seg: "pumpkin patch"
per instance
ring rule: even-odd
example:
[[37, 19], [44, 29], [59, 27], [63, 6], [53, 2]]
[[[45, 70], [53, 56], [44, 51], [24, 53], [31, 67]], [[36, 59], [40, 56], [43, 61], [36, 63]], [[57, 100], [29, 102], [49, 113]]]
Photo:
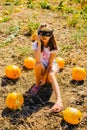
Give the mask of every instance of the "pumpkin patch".
[[6, 106], [10, 109], [11, 109], [15, 110], [19, 108], [23, 105], [24, 101], [24, 100], [23, 96], [19, 93], [13, 92], [14, 93], [10, 93], [7, 95], [6, 102]]
[[86, 75], [86, 70], [84, 68], [78, 67], [74, 67], [72, 70], [72, 78], [77, 81], [80, 81], [85, 79]]
[[72, 107], [67, 107], [63, 112], [63, 117], [66, 122], [72, 124], [72, 125], [76, 125], [76, 124], [80, 123], [82, 116], [82, 112], [81, 114], [80, 110], [77, 109]]
[[[0, 129], [3, 130], [64, 130], [87, 130], [87, 7], [83, 6], [87, 0], [0, 0]], [[46, 39], [49, 39], [49, 43], [46, 47], [46, 51], [50, 50], [51, 58], [47, 55], [43, 54], [45, 60], [48, 58], [50, 58], [49, 69], [45, 65], [45, 69], [39, 62], [39, 58], [43, 55], [35, 55], [38, 44], [41, 37], [41, 53], [45, 47], [42, 46], [46, 44]], [[79, 123], [77, 124], [72, 122], [76, 122], [76, 117], [74, 118], [66, 114], [67, 119], [72, 119], [70, 123], [64, 120], [62, 113], [67, 107], [74, 107], [80, 110], [82, 114], [82, 119], [78, 117]], [[74, 80], [72, 76], [72, 69], [77, 66], [81, 67], [86, 69], [86, 74], [85, 79], [80, 81], [76, 79]], [[21, 70], [21, 74], [18, 79], [12, 77], [13, 73], [12, 71], [9, 76], [7, 77], [5, 73], [5, 68], [9, 65], [14, 65], [18, 66]], [[6, 99], [10, 93], [14, 93], [12, 92], [16, 92], [16, 94], [22, 95], [24, 99], [23, 104], [15, 107], [15, 99], [17, 105], [20, 101], [16, 100], [14, 96], [6, 102]], [[32, 56], [35, 60], [35, 64], [33, 69], [28, 64], [29, 68], [28, 70], [27, 65], [24, 66], [24, 59]], [[64, 60], [64, 64], [57, 65], [56, 58], [60, 57]], [[56, 63], [53, 68], [50, 66], [54, 58]], [[45, 23], [49, 25], [48, 29], [44, 28], [41, 29]], [[53, 32], [51, 36], [49, 35], [52, 33], [44, 33], [49, 30]], [[46, 81], [46, 85], [38, 84]], [[39, 75], [38, 75], [41, 71], [41, 76], [39, 80]], [[32, 90], [34, 90], [34, 92], [38, 91], [38, 93], [34, 94]], [[42, 31], [38, 37], [39, 30]], [[40, 89], [38, 90], [38, 85], [41, 85]], [[58, 86], [54, 85], [58, 82]], [[46, 71], [49, 77], [45, 74]], [[79, 74], [76, 73], [78, 78]], [[62, 109], [62, 103], [64, 107]], [[59, 99], [61, 95], [61, 100]], [[56, 79], [56, 83], [54, 79]], [[45, 42], [45, 44], [42, 43]]]
[[19, 67], [15, 65], [10, 65], [5, 68], [5, 73], [8, 78], [13, 79], [18, 79], [20, 77], [21, 73], [21, 71]]

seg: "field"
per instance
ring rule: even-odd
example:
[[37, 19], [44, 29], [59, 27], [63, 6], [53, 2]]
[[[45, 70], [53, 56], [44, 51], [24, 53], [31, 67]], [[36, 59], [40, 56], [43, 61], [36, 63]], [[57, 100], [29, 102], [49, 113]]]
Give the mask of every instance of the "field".
[[[72, 68], [77, 66], [85, 68], [86, 72], [87, 72], [87, 0], [0, 0], [0, 105], [0, 130], [87, 130], [87, 73], [86, 78], [82, 81], [74, 81], [71, 74]], [[71, 125], [63, 120], [62, 112], [58, 113], [50, 113], [48, 112], [51, 106], [55, 103], [56, 99], [53, 91], [48, 102], [44, 104], [41, 100], [39, 103], [35, 102], [32, 103], [30, 98], [29, 91], [31, 87], [35, 82], [33, 69], [28, 69], [24, 67], [24, 59], [29, 56], [33, 56], [33, 52], [31, 47], [32, 43], [32, 35], [36, 32], [38, 27], [40, 23], [44, 23], [44, 22], [48, 23], [54, 30], [54, 34], [58, 45], [60, 49], [57, 54], [57, 58], [59, 56], [63, 58], [65, 62], [65, 65], [62, 71], [57, 74], [57, 79], [60, 89], [64, 106], [64, 109], [68, 107], [74, 107], [78, 109], [82, 112], [82, 118], [81, 122], [77, 125]], [[23, 95], [25, 100], [23, 106], [19, 109], [14, 111], [7, 108], [5, 101], [7, 96], [11, 92], [19, 92]], [[5, 72], [5, 67], [12, 64], [17, 65], [21, 70], [21, 74], [20, 78], [16, 80], [12, 80], [6, 77]], [[48, 90], [50, 93], [49, 87]]]

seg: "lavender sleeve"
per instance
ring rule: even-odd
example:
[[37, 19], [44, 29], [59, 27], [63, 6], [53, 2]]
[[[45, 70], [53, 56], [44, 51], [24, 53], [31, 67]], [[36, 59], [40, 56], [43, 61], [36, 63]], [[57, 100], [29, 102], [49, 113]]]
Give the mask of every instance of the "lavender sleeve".
[[32, 43], [32, 50], [37, 50], [37, 41], [36, 41]]

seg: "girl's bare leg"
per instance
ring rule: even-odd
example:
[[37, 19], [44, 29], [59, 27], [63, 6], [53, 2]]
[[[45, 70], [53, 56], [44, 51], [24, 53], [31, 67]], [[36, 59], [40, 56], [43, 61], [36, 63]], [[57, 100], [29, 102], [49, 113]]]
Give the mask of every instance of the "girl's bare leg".
[[60, 112], [63, 108], [63, 106], [61, 96], [59, 87], [58, 83], [56, 79], [55, 73], [52, 69], [49, 71], [48, 78], [48, 79], [51, 84], [57, 99], [56, 103], [54, 104], [50, 111], [53, 112]]
[[45, 72], [46, 70], [44, 66], [41, 62], [36, 62], [34, 69], [35, 78], [36, 84], [37, 85], [39, 85], [39, 80], [40, 82], [41, 77]]

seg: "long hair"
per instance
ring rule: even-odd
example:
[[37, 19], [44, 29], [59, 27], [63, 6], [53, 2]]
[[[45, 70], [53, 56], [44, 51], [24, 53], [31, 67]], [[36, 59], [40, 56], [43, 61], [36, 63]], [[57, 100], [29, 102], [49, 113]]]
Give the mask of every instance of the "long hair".
[[[46, 45], [50, 48], [50, 52], [52, 50], [57, 50], [58, 49], [56, 41], [54, 37], [54, 36], [53, 32], [52, 35], [49, 40], [48, 43], [48, 45]], [[52, 28], [51, 30], [48, 24], [43, 24], [39, 27], [38, 32], [39, 30], [52, 31]], [[41, 43], [41, 53], [43, 50], [43, 46], [44, 48], [43, 41], [41, 41], [42, 45]]]

